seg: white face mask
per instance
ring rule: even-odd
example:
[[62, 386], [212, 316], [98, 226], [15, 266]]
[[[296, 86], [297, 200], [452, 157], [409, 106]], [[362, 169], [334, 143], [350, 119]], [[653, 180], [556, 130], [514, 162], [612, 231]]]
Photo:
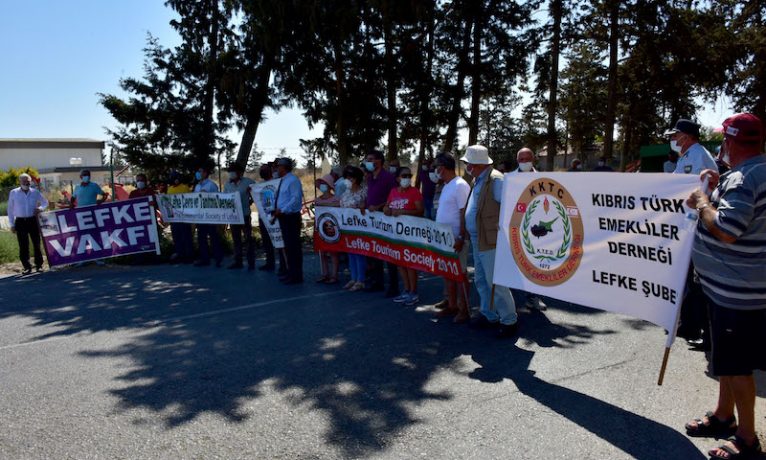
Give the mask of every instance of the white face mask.
[[436, 172], [432, 172], [428, 174], [430, 179], [433, 183], [438, 183], [440, 179], [438, 174]]
[[138, 189], [144, 189], [146, 185], [147, 184], [143, 181], [138, 181], [137, 180], [136, 185]]
[[20, 186], [23, 191], [28, 191], [30, 187], [30, 185], [28, 184], [21, 184]]
[[523, 172], [529, 172], [533, 169], [533, 165], [532, 162], [520, 162], [519, 165], [519, 170]]
[[602, 161], [598, 161], [597, 163], [598, 167], [602, 167], [606, 164]]
[[390, 166], [389, 168], [389, 172], [393, 173], [391, 174], [396, 174], [399, 168], [395, 166]]
[[319, 187], [319, 189], [323, 194], [328, 192], [329, 190], [329, 186], [326, 184], [320, 184]]
[[277, 171], [273, 171], [272, 175], [272, 179], [278, 179], [279, 177], [279, 175]]
[[674, 152], [681, 153], [682, 148], [681, 147], [675, 140], [671, 140], [670, 143], [670, 149], [674, 151]]
[[422, 165], [424, 166], [421, 166], [422, 171], [428, 171], [428, 169], [429, 169], [427, 165]]
[[402, 188], [406, 188], [410, 186], [411, 184], [411, 178], [401, 178], [400, 180], [400, 184]]

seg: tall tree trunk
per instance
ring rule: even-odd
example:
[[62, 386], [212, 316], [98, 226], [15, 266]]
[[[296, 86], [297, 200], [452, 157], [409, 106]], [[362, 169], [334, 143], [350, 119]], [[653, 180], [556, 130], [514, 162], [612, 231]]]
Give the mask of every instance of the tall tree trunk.
[[[429, 136], [432, 125], [432, 117], [429, 105], [433, 84], [432, 74], [434, 53], [434, 38], [435, 22], [434, 15], [430, 15], [428, 26], [428, 37], [426, 47], [426, 68], [424, 71], [419, 91], [419, 141], [418, 164], [420, 167], [424, 163], [426, 150], [430, 150], [428, 143]], [[420, 174], [416, 174], [416, 186], [418, 186]]]
[[259, 126], [262, 120], [264, 109], [268, 101], [269, 88], [269, 84], [272, 71], [272, 59], [267, 57], [258, 72], [256, 91], [249, 105], [246, 123], [243, 133], [236, 160], [238, 164], [245, 166], [247, 165]]
[[468, 123], [469, 132], [468, 141], [468, 145], [473, 145], [477, 143], [479, 131], [479, 117], [481, 97], [481, 80], [482, 64], [481, 60], [482, 46], [481, 48], [482, 41], [481, 6], [480, 2], [476, 2], [476, 9], [474, 13], [473, 40], [473, 54], [471, 89], [471, 111]]
[[463, 37], [463, 41], [458, 59], [458, 71], [456, 84], [453, 89], [450, 109], [447, 116], [448, 122], [448, 128], [445, 136], [443, 152], [452, 152], [457, 136], [457, 127], [461, 112], [461, 105], [464, 95], [464, 84], [467, 73], [468, 61], [468, 56], [470, 48], [471, 38], [472, 21], [468, 19], [465, 22], [465, 27]]
[[[384, 58], [387, 101], [387, 116], [388, 146], [387, 159], [390, 160], [398, 159], [398, 138], [397, 133], [398, 127], [397, 94], [397, 75], [394, 68], [392, 25], [389, 17], [384, 18], [384, 19], [384, 38], [385, 54]], [[383, 13], [388, 17], [388, 12]]]
[[220, 13], [217, 0], [210, 0], [209, 5], [212, 10], [211, 19], [211, 29], [208, 38], [209, 54], [207, 64], [207, 78], [203, 103], [204, 110], [203, 115], [204, 147], [208, 152], [200, 152], [202, 158], [207, 158], [215, 152], [215, 131], [214, 122], [215, 100], [215, 87], [217, 80], [219, 37]]
[[550, 9], [553, 20], [553, 32], [551, 44], [551, 66], [549, 90], [547, 133], [547, 147], [546, 170], [553, 171], [558, 147], [558, 141], [556, 129], [557, 96], [558, 86], [558, 72], [561, 38], [562, 4], [562, 0], [551, 0]]
[[[612, 158], [613, 154], [615, 118], [616, 114], [617, 94], [618, 47], [619, 45], [619, 1], [615, 0], [611, 0], [608, 4], [609, 8], [609, 27], [610, 31], [609, 40], [609, 50], [610, 54], [608, 76], [608, 94], [605, 124], [604, 148], [603, 155], [607, 158]], [[624, 170], [625, 166], [625, 155], [620, 155], [620, 170]]]
[[344, 91], [345, 79], [345, 71], [342, 56], [342, 50], [340, 44], [336, 43], [334, 45], [335, 75], [336, 77], [334, 98], [336, 98], [338, 106], [338, 114], [335, 126], [336, 130], [337, 143], [337, 147], [339, 158], [339, 164], [348, 164], [351, 159], [350, 147], [348, 143], [347, 129], [345, 117], [345, 108], [346, 100]]

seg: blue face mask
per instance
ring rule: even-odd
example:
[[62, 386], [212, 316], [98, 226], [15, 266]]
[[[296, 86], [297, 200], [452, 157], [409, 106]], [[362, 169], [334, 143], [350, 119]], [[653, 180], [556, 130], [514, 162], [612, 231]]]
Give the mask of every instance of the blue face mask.
[[196, 180], [201, 181], [202, 179], [202, 173], [198, 171], [196, 173], [195, 171], [195, 176]]
[[88, 183], [90, 180], [90, 176], [85, 175], [87, 176], [82, 176], [81, 180], [83, 184], [84, 183]]
[[375, 167], [373, 162], [366, 161], [365, 163], [364, 161], [364, 165], [367, 171], [371, 172], [374, 171]]

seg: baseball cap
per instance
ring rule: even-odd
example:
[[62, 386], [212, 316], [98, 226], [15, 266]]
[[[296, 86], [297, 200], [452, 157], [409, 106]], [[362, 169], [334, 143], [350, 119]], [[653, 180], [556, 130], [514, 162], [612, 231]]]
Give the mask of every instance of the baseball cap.
[[723, 133], [725, 137], [744, 142], [762, 141], [763, 137], [763, 126], [761, 120], [753, 114], [749, 113], [740, 113], [727, 118], [723, 123]]
[[666, 131], [664, 134], [666, 136], [670, 136], [679, 132], [690, 135], [696, 137], [700, 137], [700, 125], [690, 120], [686, 119], [679, 119], [671, 130]]

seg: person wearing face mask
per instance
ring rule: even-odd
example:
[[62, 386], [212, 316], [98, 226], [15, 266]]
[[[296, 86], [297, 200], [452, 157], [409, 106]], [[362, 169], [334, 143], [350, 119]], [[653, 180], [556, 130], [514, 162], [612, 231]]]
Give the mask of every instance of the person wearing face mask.
[[136, 175], [136, 188], [129, 193], [129, 199], [144, 197], [152, 197], [152, 204], [154, 207], [154, 190], [148, 186], [147, 177], [144, 173], [140, 173]]
[[[433, 163], [434, 167], [434, 173], [444, 184], [440, 196], [435, 221], [439, 223], [451, 226], [455, 242], [454, 250], [458, 253], [461, 268], [466, 274], [469, 246], [463, 238], [459, 237], [461, 230], [461, 217], [464, 211], [470, 192], [470, 186], [463, 178], [456, 175], [456, 161], [451, 155], [443, 153], [436, 156]], [[447, 317], [454, 316], [453, 323], [460, 324], [470, 321], [470, 312], [466, 295], [469, 288], [466, 275], [465, 285], [444, 277], [446, 303], [437, 315], [439, 317]]]
[[[524, 147], [517, 152], [516, 157], [518, 168], [512, 171], [513, 174], [519, 173], [538, 172], [533, 166], [536, 158], [534, 152], [529, 148]], [[547, 309], [547, 306], [539, 296], [520, 290], [511, 290], [517, 298], [524, 299], [524, 303], [527, 308], [531, 310], [536, 310], [543, 311]]]
[[244, 267], [243, 262], [243, 243], [247, 248], [247, 254], [248, 270], [254, 270], [255, 266], [255, 242], [252, 235], [251, 208], [252, 200], [250, 192], [250, 186], [256, 183], [251, 179], [244, 176], [245, 167], [238, 163], [233, 163], [227, 168], [228, 176], [228, 180], [224, 186], [224, 193], [239, 193], [241, 202], [244, 219], [244, 224], [240, 225], [234, 224], [230, 225], [232, 236], [234, 255], [234, 260], [228, 269], [241, 269]]
[[472, 326], [478, 328], [497, 328], [497, 334], [499, 338], [513, 337], [517, 332], [517, 324], [518, 318], [513, 298], [509, 289], [501, 286], [496, 286], [494, 290], [494, 308], [490, 309], [494, 275], [494, 263], [502, 197], [503, 175], [492, 167], [493, 160], [489, 156], [487, 148], [480, 145], [468, 146], [465, 154], [461, 159], [466, 165], [466, 169], [473, 178], [473, 186], [461, 222], [461, 231], [457, 238], [464, 239], [470, 238], [475, 268], [474, 281], [480, 296], [480, 314], [470, 321]]
[[431, 178], [430, 174], [433, 161], [429, 159], [425, 159], [418, 172], [418, 187], [420, 190], [423, 197], [424, 209], [424, 217], [434, 220], [435, 216], [434, 203], [436, 184], [439, 181], [434, 182]]
[[75, 187], [72, 197], [71, 206], [79, 208], [80, 207], [96, 205], [101, 204], [108, 199], [109, 194], [103, 191], [99, 185], [91, 181], [91, 174], [90, 170], [85, 169], [80, 172], [81, 183]]
[[729, 155], [731, 170], [720, 177], [715, 167], [700, 172], [700, 180], [708, 180], [706, 190], [695, 189], [685, 203], [699, 214], [692, 251], [692, 260], [700, 278], [704, 295], [703, 303], [709, 307], [712, 343], [709, 373], [718, 378], [718, 393], [711, 399], [713, 410], [685, 425], [688, 436], [729, 439], [707, 453], [713, 459], [751, 459], [764, 458], [756, 430], [756, 397], [758, 393], [754, 370], [766, 370], [766, 355], [763, 344], [766, 333], [766, 205], [766, 157], [764, 153], [764, 131], [762, 121], [752, 113], [740, 113], [723, 121], [724, 148]]
[[[317, 283], [332, 284], [336, 284], [338, 280], [339, 254], [336, 252], [325, 252], [319, 251], [321, 275], [316, 281]], [[334, 186], [335, 182], [332, 175], [328, 174], [316, 180], [315, 186], [319, 190], [320, 194], [315, 200], [315, 206], [321, 206], [338, 207], [340, 204], [339, 198], [334, 192]]]
[[[368, 211], [382, 211], [386, 203], [391, 190], [398, 185], [395, 175], [383, 168], [384, 156], [380, 150], [372, 150], [367, 154], [364, 164], [367, 174], [367, 186], [366, 207]], [[388, 268], [389, 287], [386, 293], [386, 297], [395, 297], [399, 295], [398, 288], [398, 270], [394, 264], [384, 262], [378, 259], [370, 258], [368, 262], [370, 269], [370, 284], [364, 289], [369, 292], [384, 290], [384, 264]]]
[[396, 176], [398, 172], [400, 167], [400, 163], [398, 159], [393, 159], [388, 162], [388, 170], [392, 175]]
[[685, 119], [679, 119], [676, 123], [673, 129], [666, 131], [664, 135], [670, 137], [670, 149], [678, 153], [679, 157], [674, 173], [679, 174], [698, 174], [705, 169], [716, 169], [717, 167], [714, 159], [710, 152], [699, 143], [700, 129], [700, 125], [689, 120]]
[[24, 173], [19, 176], [19, 187], [12, 189], [9, 194], [7, 205], [8, 218], [11, 232], [16, 234], [19, 248], [19, 257], [23, 267], [22, 274], [29, 274], [32, 269], [29, 259], [29, 242], [31, 238], [35, 267], [38, 272], [42, 270], [43, 258], [40, 243], [40, 230], [36, 215], [46, 210], [48, 206], [48, 200], [35, 188], [31, 187], [31, 175]]
[[[194, 262], [193, 237], [193, 233], [192, 224], [186, 223], [171, 223], [170, 225], [174, 246], [174, 253], [171, 257], [171, 262], [190, 263]], [[192, 189], [188, 184], [183, 181], [181, 175], [176, 171], [171, 171], [169, 175], [169, 184], [167, 188], [167, 194], [176, 194], [191, 193]]]
[[[270, 236], [264, 222], [259, 215], [259, 231], [266, 259], [266, 263], [257, 269], [261, 271], [273, 271], [276, 267], [276, 255], [278, 252], [279, 258], [279, 269], [276, 275], [281, 276], [287, 273], [285, 260], [283, 250], [276, 251], [274, 247]], [[272, 180], [273, 175], [271, 162], [262, 165], [259, 170], [259, 176], [264, 182]]]
[[598, 159], [597, 166], [591, 171], [598, 172], [614, 172], [613, 167], [612, 169], [609, 165], [608, 167], [607, 161], [605, 157], [601, 157]]
[[[210, 247], [212, 246], [213, 257], [216, 262], [216, 267], [221, 267], [222, 264], [223, 254], [218, 226], [214, 224], [197, 224], [197, 231], [199, 254], [199, 259], [194, 265], [198, 267], [210, 266]], [[195, 173], [195, 179], [198, 181], [194, 188], [195, 193], [203, 192], [210, 193], [214, 193], [219, 192], [218, 184], [209, 179], [210, 169], [206, 167], [200, 167]]]
[[[681, 308], [677, 335], [685, 339], [693, 347], [701, 351], [707, 350], [710, 344], [707, 309], [703, 307], [703, 295], [701, 286], [692, 262], [688, 267], [687, 286]], [[679, 155], [674, 174], [697, 174], [706, 169], [718, 169], [713, 157], [698, 141], [700, 133], [700, 125], [686, 119], [679, 119], [672, 130], [664, 132], [670, 139], [670, 148]]]
[[[367, 191], [364, 180], [364, 174], [361, 169], [353, 166], [347, 166], [344, 170], [344, 176], [349, 182], [349, 186], [340, 198], [340, 208], [358, 209], [364, 212]], [[365, 277], [367, 265], [367, 259], [363, 256], [358, 254], [348, 253], [348, 264], [351, 277], [349, 281], [342, 289], [352, 291], [358, 291], [365, 288]]]
[[[404, 215], [423, 216], [423, 199], [422, 195], [418, 189], [412, 186], [412, 174], [410, 168], [406, 167], [401, 167], [398, 172], [397, 177], [398, 187], [393, 188], [390, 192], [384, 209], [384, 213], [389, 216], [399, 216]], [[418, 274], [417, 270], [401, 266], [397, 266], [399, 274], [403, 281], [404, 289], [401, 294], [393, 299], [394, 302], [401, 303], [410, 306], [416, 305], [419, 301], [417, 289]]]

